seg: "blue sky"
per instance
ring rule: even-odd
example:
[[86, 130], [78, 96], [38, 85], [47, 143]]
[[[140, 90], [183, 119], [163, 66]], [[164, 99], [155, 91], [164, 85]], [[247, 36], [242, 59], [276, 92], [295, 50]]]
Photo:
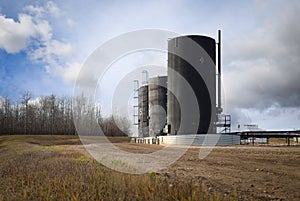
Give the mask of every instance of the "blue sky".
[[90, 54], [104, 42], [123, 33], [140, 29], [163, 29], [172, 31], [182, 34], [202, 34], [217, 38], [217, 29], [222, 29], [223, 37], [223, 77], [226, 112], [232, 114], [233, 124], [256, 123], [262, 128], [273, 129], [300, 128], [300, 83], [299, 79], [300, 71], [300, 62], [299, 55], [300, 47], [298, 19], [300, 19], [300, 6], [298, 0], [282, 1], [271, 1], [267, 0], [253, 1], [138, 1], [105, 1], [87, 0], [46, 1], [27, 0], [21, 1], [1, 0], [0, 8], [0, 96], [9, 98], [15, 101], [19, 100], [21, 93], [27, 90], [33, 93], [36, 97], [53, 93], [59, 95], [72, 95], [73, 86], [81, 66]]

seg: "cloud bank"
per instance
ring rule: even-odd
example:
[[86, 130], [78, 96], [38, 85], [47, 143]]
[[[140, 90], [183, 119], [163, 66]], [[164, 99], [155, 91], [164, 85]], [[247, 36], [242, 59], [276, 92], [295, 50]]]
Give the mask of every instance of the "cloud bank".
[[[294, 113], [299, 114], [300, 104], [300, 59], [299, 55], [300, 49], [300, 26], [298, 26], [300, 15], [300, 4], [293, 0], [288, 4], [281, 2], [274, 4], [273, 1], [261, 3], [259, 0], [257, 3], [257, 14], [259, 18], [259, 28], [251, 32], [239, 37], [235, 40], [227, 43], [223, 50], [226, 56], [225, 63], [224, 81], [226, 90], [226, 98], [231, 111], [235, 116], [237, 121], [251, 121], [251, 119], [243, 114], [241, 109], [246, 109], [250, 115], [255, 113], [255, 110], [260, 111], [256, 116], [263, 115], [270, 118], [284, 114], [287, 109]], [[268, 113], [270, 109], [277, 112]]]

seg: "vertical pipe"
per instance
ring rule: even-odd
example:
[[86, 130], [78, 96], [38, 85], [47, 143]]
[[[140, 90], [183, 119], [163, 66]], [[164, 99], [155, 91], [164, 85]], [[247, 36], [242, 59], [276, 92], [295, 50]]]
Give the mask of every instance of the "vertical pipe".
[[222, 112], [221, 107], [221, 30], [218, 30], [218, 112], [220, 113]]

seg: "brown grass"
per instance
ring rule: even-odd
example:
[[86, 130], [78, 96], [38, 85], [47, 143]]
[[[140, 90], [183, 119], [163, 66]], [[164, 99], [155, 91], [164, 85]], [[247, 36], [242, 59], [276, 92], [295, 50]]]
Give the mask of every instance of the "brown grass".
[[116, 172], [105, 167], [88, 157], [77, 151], [64, 149], [64, 146], [57, 145], [77, 145], [81, 143], [76, 136], [0, 136], [0, 200], [226, 200], [235, 200], [238, 195], [234, 195], [230, 198], [221, 197], [219, 193], [211, 193], [201, 184], [189, 181], [174, 179], [170, 180], [166, 177], [159, 175], [154, 172], [142, 175], [133, 175]]

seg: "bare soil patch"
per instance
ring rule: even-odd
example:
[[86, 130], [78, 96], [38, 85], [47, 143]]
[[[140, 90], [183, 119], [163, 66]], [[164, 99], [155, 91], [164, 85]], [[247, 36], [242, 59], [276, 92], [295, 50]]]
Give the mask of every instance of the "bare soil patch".
[[213, 191], [221, 192], [226, 195], [236, 192], [241, 200], [300, 200], [300, 174], [299, 170], [300, 160], [300, 147], [261, 147], [238, 146], [234, 147], [215, 147], [211, 153], [203, 160], [198, 159], [199, 148], [192, 148], [178, 161], [166, 170], [162, 171], [162, 174], [168, 175], [170, 178], [193, 179], [194, 182], [203, 182]]

